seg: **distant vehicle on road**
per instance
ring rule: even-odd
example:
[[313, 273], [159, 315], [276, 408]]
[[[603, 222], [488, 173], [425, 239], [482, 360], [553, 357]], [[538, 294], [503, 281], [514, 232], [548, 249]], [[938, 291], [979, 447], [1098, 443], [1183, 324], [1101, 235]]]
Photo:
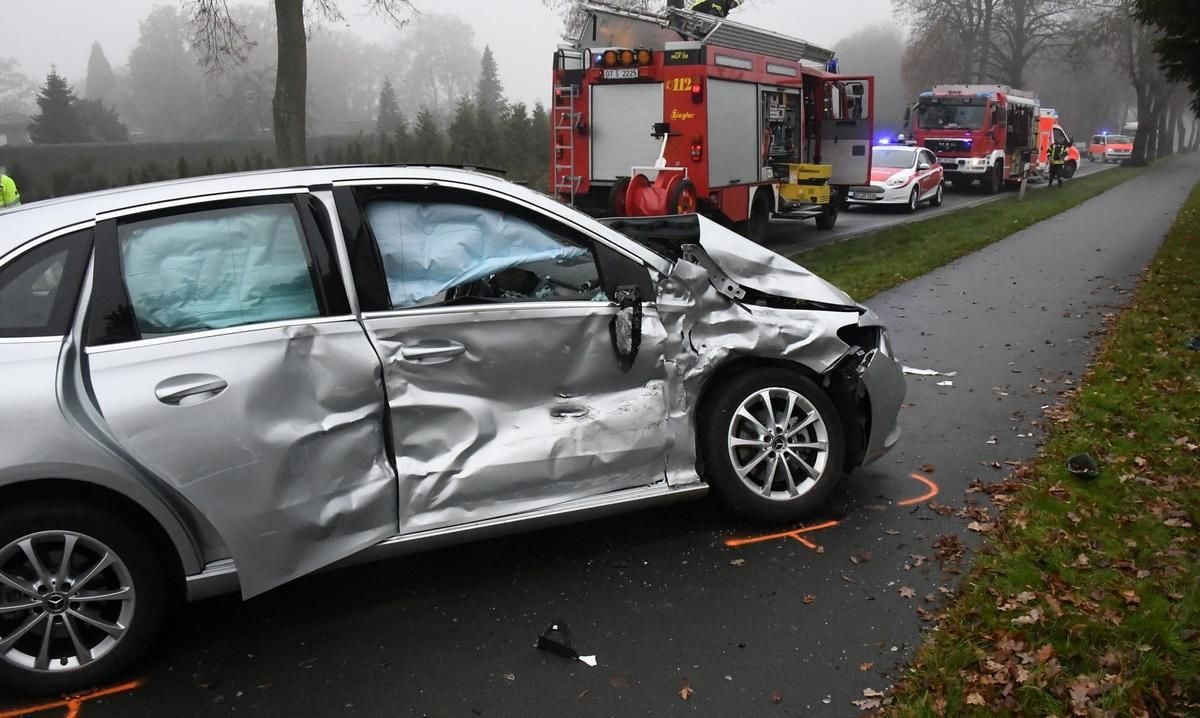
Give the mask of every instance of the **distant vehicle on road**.
[[1066, 161], [1061, 175], [1068, 179], [1072, 177], [1078, 169], [1082, 156], [1064, 129], [1059, 123], [1059, 118], [1057, 110], [1050, 108], [1039, 108], [1038, 153], [1037, 170], [1047, 176], [1049, 172], [1049, 150], [1051, 144], [1062, 144], [1068, 147]]
[[853, 205], [881, 205], [902, 206], [914, 213], [920, 204], [927, 201], [931, 206], [936, 207], [942, 205], [944, 189], [944, 171], [931, 151], [925, 148], [900, 145], [878, 145], [873, 148], [872, 176], [870, 185], [851, 187], [847, 200]]
[[0, 214], [0, 581], [0, 686], [28, 692], [72, 692], [112, 679], [144, 654], [164, 626], [171, 602], [239, 589], [248, 598], [338, 562], [355, 562], [715, 492], [737, 514], [763, 521], [795, 521], [821, 506], [844, 472], [877, 459], [896, 443], [905, 381], [879, 317], [809, 271], [706, 218], [691, 215], [598, 221], [541, 194], [485, 174], [441, 167], [357, 166], [259, 172], [147, 185], [39, 202]]
[[1117, 134], [1097, 134], [1092, 137], [1087, 152], [1089, 161], [1118, 162], [1127, 159], [1131, 156], [1133, 148], [1133, 139], [1129, 136]]

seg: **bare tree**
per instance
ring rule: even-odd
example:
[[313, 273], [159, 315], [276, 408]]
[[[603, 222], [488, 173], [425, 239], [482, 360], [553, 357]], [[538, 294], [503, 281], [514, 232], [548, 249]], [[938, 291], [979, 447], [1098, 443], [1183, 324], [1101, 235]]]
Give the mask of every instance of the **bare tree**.
[[[277, 0], [273, 0], [278, 42], [278, 56], [273, 109], [273, 118], [277, 163], [284, 167], [306, 164], [307, 20], [344, 20], [336, 0]], [[210, 70], [218, 71], [225, 66], [243, 61], [250, 46], [245, 29], [232, 15], [228, 0], [183, 0], [190, 11], [194, 44], [201, 51], [204, 63]], [[415, 10], [410, 0], [362, 0], [366, 8], [398, 24], [403, 24]]]
[[1049, 50], [1063, 47], [1072, 43], [1071, 16], [1068, 11], [1075, 3], [1070, 0], [1004, 0], [999, 6], [992, 41], [992, 74], [998, 82], [1021, 88], [1025, 83], [1025, 71], [1031, 61]]
[[912, 42], [934, 42], [937, 46], [948, 48], [953, 54], [947, 64], [958, 69], [956, 76], [944, 78], [944, 82], [984, 82], [990, 79], [992, 60], [993, 36], [1002, 0], [892, 0], [897, 14], [908, 18], [912, 32]]

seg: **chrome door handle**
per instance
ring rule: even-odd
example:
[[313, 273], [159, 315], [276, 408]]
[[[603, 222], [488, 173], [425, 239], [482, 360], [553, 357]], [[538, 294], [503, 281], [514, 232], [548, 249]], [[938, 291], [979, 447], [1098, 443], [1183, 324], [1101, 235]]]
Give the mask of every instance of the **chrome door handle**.
[[162, 403], [176, 406], [196, 404], [214, 398], [223, 392], [228, 386], [227, 382], [219, 377], [205, 374], [186, 374], [167, 379], [159, 383], [155, 388], [155, 396]]
[[402, 345], [400, 349], [401, 356], [405, 361], [430, 364], [440, 363], [465, 353], [466, 349], [465, 345], [455, 341], [447, 340], [422, 340], [415, 343]]

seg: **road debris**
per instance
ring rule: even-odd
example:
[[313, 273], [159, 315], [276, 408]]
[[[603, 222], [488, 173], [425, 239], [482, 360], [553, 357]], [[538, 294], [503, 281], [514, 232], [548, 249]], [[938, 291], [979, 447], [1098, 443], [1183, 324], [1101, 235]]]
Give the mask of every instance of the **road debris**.
[[1067, 462], [1067, 468], [1070, 473], [1081, 478], [1092, 479], [1098, 477], [1100, 472], [1095, 460], [1087, 453], [1082, 453], [1070, 457]]
[[954, 382], [950, 380], [945, 381], [937, 382], [937, 386], [942, 387], [954, 387]]
[[557, 621], [550, 624], [546, 630], [539, 637], [534, 646], [538, 649], [573, 660], [581, 662], [591, 667], [595, 667], [597, 663], [595, 656], [581, 656], [572, 645], [569, 628], [562, 621]]
[[681, 699], [685, 701], [689, 700], [691, 696], [696, 692], [691, 686], [687, 678], [683, 678], [681, 689], [678, 692]]
[[902, 369], [903, 373], [907, 375], [922, 376], [933, 376], [956, 377], [958, 373], [957, 371], [947, 372], [940, 372], [935, 370], [915, 368], [914, 367], [904, 366]]

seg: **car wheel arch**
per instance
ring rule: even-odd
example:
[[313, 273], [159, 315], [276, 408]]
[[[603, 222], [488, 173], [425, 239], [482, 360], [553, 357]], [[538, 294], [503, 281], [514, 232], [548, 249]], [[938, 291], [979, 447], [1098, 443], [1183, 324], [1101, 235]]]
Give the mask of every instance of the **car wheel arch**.
[[[860, 465], [865, 454], [870, 425], [870, 407], [862, 399], [862, 406], [856, 399], [857, 387], [835, 368], [823, 374], [802, 363], [784, 358], [742, 356], [732, 357], [716, 367], [702, 385], [693, 410], [694, 422], [693, 433], [697, 438], [711, 404], [719, 389], [731, 378], [752, 370], [778, 368], [793, 371], [815, 383], [831, 400], [838, 412], [846, 439], [846, 451], [844, 459], [844, 470], [848, 471]], [[704, 469], [697, 451], [698, 472], [704, 477]]]
[[[152, 512], [136, 500], [117, 490], [91, 481], [69, 478], [42, 478], [13, 482], [0, 487], [0, 506], [48, 499], [81, 502], [107, 509], [129, 520], [135, 530], [151, 544], [169, 578], [169, 584], [180, 600], [184, 597], [186, 576], [203, 568], [179, 526], [174, 533]], [[187, 546], [187, 550], [181, 550], [181, 540]]]

